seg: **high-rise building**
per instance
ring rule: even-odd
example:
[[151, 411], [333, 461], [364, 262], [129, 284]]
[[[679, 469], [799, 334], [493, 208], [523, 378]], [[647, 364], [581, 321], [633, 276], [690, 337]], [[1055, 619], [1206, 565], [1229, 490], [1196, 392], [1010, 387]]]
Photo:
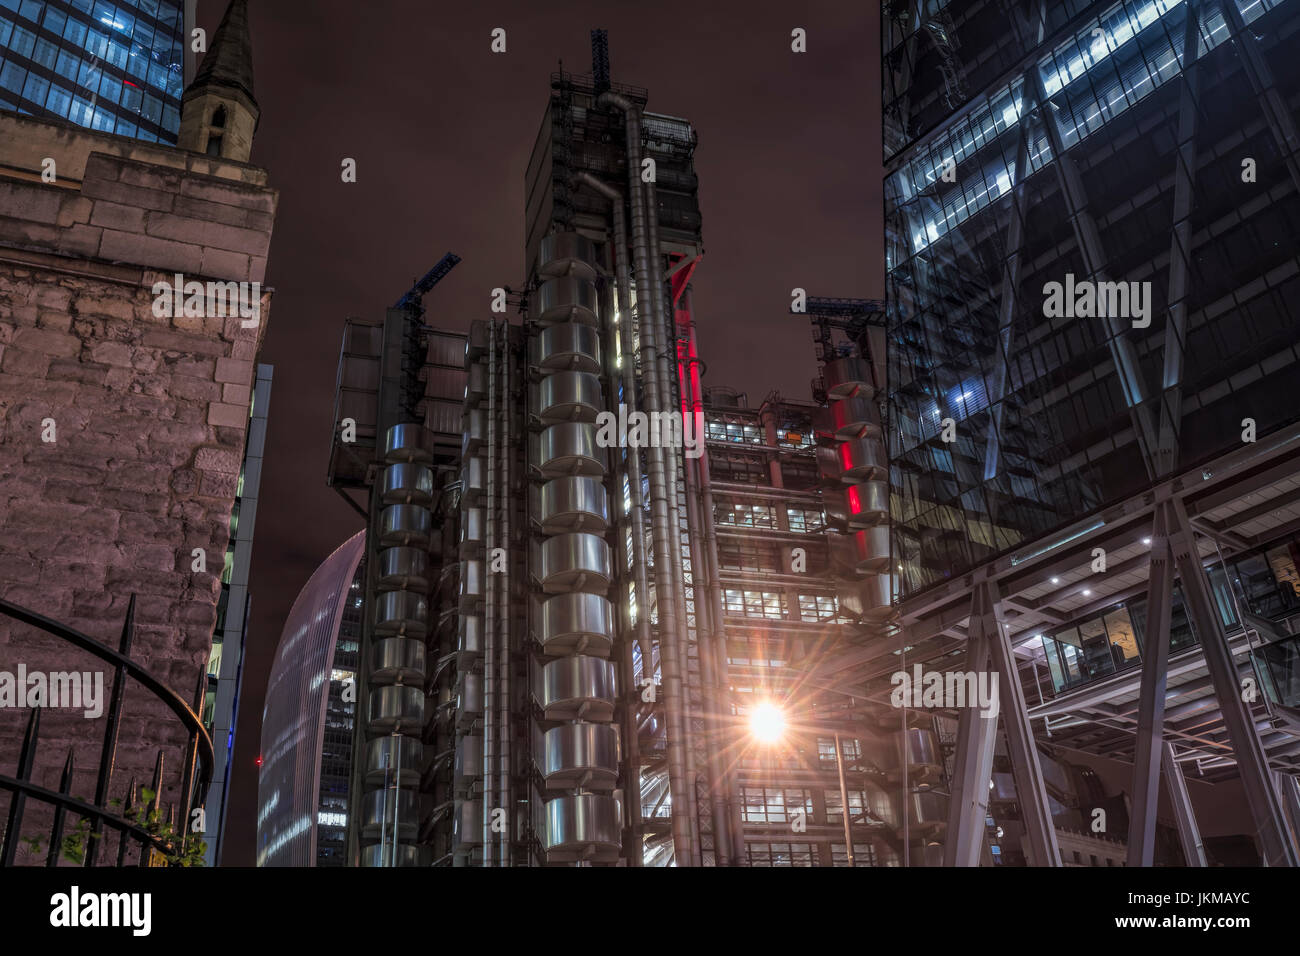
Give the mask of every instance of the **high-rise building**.
[[0, 108], [43, 117], [64, 119], [81, 126], [151, 142], [176, 145], [180, 129], [187, 27], [183, 0], [0, 0]]
[[262, 726], [257, 829], [257, 866], [324, 866], [343, 865], [355, 718], [355, 672], [361, 634], [364, 534], [359, 531], [327, 558], [303, 587], [288, 615], [269, 678]]
[[[1130, 764], [1131, 822], [1108, 835], [1127, 842], [1129, 865], [1151, 865], [1162, 770], [1186, 861], [1205, 863], [1186, 780], [1242, 787], [1241, 822], [1270, 866], [1297, 862], [1285, 815], [1299, 810], [1300, 724], [1295, 718], [1297, 499], [1294, 485], [1300, 417], [1295, 400], [1300, 265], [1292, 237], [1300, 214], [1296, 57], [1300, 6], [1290, 0], [1073, 0], [1057, 3], [889, 3], [882, 5], [887, 291], [887, 430], [899, 621], [841, 685], [879, 696], [903, 648], [911, 661], [1000, 675], [1006, 752], [1031, 863], [1055, 866], [1060, 860], [1039, 750], [1047, 743]], [[948, 863], [972, 863], [985, 839], [988, 767], [999, 744], [993, 729], [967, 712], [955, 737], [954, 806], [945, 846]]]
[[273, 368], [259, 363], [250, 403], [248, 433], [231, 515], [230, 532], [221, 578], [222, 592], [218, 602], [217, 620], [208, 665], [202, 719], [214, 741], [214, 773], [208, 802], [207, 865], [217, 865], [221, 860], [235, 733], [250, 610], [250, 568], [266, 437]]

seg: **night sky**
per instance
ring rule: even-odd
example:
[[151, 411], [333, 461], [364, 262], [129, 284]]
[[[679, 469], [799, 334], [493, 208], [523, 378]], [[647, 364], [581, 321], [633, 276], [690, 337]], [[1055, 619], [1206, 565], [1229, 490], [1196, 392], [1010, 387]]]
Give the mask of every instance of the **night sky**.
[[[464, 260], [425, 300], [428, 323], [459, 331], [486, 315], [490, 289], [523, 281], [523, 176], [559, 59], [570, 73], [590, 71], [590, 28], [608, 29], [612, 80], [649, 89], [649, 110], [689, 119], [695, 125], [705, 256], [693, 279], [699, 346], [709, 371], [704, 382], [746, 389], [754, 406], [771, 390], [807, 400], [814, 362], [809, 324], [788, 314], [792, 287], [822, 296], [880, 297], [882, 288], [877, 5], [869, 0], [775, 4], [659, 0], [655, 3], [497, 2], [461, 5], [412, 0], [315, 0], [311, 3], [250, 3], [257, 97], [262, 113], [251, 162], [268, 169], [280, 199], [266, 278], [275, 291], [261, 361], [275, 366], [251, 580], [251, 626], [244, 665], [225, 856], [227, 864], [253, 864], [261, 715], [267, 675], [285, 617], [299, 590], [323, 558], [363, 524], [324, 482], [342, 323], [350, 315], [375, 320], [447, 251]], [[199, 21], [212, 35], [225, 0], [200, 0]], [[357, 160], [358, 183], [342, 184], [339, 165], [346, 156]], [[792, 54], [790, 33], [797, 26], [808, 31], [808, 53]], [[490, 32], [498, 26], [507, 30], [507, 53], [490, 53]]]

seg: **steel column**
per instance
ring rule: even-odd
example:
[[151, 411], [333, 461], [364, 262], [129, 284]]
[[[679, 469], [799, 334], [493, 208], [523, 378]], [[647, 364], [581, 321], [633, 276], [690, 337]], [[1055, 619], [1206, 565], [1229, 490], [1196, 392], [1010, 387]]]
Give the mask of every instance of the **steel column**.
[[1171, 741], [1164, 741], [1161, 748], [1162, 754], [1161, 765], [1175, 815], [1180, 841], [1187, 866], [1206, 867], [1207, 862], [1201, 836], [1190, 800], [1182, 767], [1177, 760], [1175, 746]]
[[1128, 837], [1127, 866], [1153, 866], [1156, 818], [1157, 814], [1169, 655], [1171, 602], [1173, 587], [1173, 553], [1169, 532], [1171, 522], [1168, 502], [1156, 504], [1147, 599], [1148, 610], [1142, 654], [1142, 677], [1135, 750], [1132, 802], [1133, 806]]
[[1209, 672], [1254, 821], [1265, 864], [1269, 866], [1297, 866], [1297, 854], [1288, 836], [1280, 802], [1269, 775], [1269, 765], [1249, 708], [1243, 700], [1228, 641], [1209, 590], [1208, 581], [1192, 543], [1193, 533], [1182, 502], [1174, 500], [1171, 513], [1179, 536], [1185, 537], [1190, 547], [1174, 551], [1187, 613], [1200, 642], [1206, 666]]
[[[983, 717], [976, 707], [967, 707], [959, 718], [956, 745], [956, 758], [949, 804], [949, 816], [944, 851], [944, 865], [948, 867], [977, 867], [985, 844], [988, 798], [998, 722], [997, 716]], [[982, 609], [985, 591], [978, 587], [974, 595], [966, 658], [966, 668], [973, 672], [986, 671], [990, 665], [990, 641], [985, 626], [987, 618]]]
[[1196, 61], [1200, 39], [1198, 3], [1188, 0], [1182, 50], [1182, 84], [1180, 101], [1173, 202], [1168, 291], [1168, 316], [1164, 341], [1163, 397], [1155, 466], [1157, 475], [1169, 474], [1177, 465], [1182, 414], [1181, 410], [1183, 362], [1186, 333], [1189, 262], [1192, 250], [1191, 218], [1197, 157], [1196, 136], [1198, 126]]
[[976, 585], [985, 592], [982, 610], [986, 617], [983, 629], [990, 642], [990, 651], [999, 681], [999, 697], [1017, 794], [1028, 838], [1032, 865], [1056, 867], [1061, 865], [1060, 854], [1043, 778], [1041, 766], [1013, 649], [1005, 629], [997, 619], [996, 582], [987, 579]]

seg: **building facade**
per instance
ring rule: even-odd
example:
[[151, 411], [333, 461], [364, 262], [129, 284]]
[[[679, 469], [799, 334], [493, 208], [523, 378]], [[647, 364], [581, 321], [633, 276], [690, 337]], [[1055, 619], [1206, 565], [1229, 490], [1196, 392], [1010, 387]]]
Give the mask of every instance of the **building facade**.
[[[883, 9], [889, 480], [901, 629], [881, 644], [882, 655], [906, 645], [923, 661], [959, 656], [969, 670], [995, 669], [1004, 680], [1003, 726], [1034, 864], [1060, 863], [1037, 751], [1044, 740], [1132, 764], [1132, 816], [1125, 834], [1130, 865], [1152, 864], [1162, 770], [1186, 858], [1204, 862], [1183, 770], [1214, 783], [1238, 781], [1245, 792], [1240, 823], [1270, 866], [1297, 862], [1286, 818], [1296, 805], [1297, 727], [1281, 695], [1241, 694], [1238, 684], [1265, 669], [1256, 661], [1292, 659], [1295, 552], [1295, 403], [1286, 399], [1299, 357], [1293, 291], [1300, 280], [1292, 227], [1300, 208], [1294, 44], [1300, 18], [1294, 2], [1232, 0], [888, 4]], [[969, 759], [956, 770], [963, 802], [950, 823], [950, 863], [974, 860], [985, 828], [980, 769], [994, 746], [993, 735], [966, 719], [956, 744]], [[865, 663], [846, 683], [878, 688], [890, 665], [880, 658]]]
[[361, 586], [364, 576], [364, 533], [358, 532], [327, 558], [302, 588], [287, 618], [269, 678], [263, 719], [257, 826], [257, 866], [339, 865], [345, 843], [355, 698], [355, 665], [360, 636]]
[[187, 21], [183, 0], [4, 0], [0, 5], [0, 108], [40, 117], [57, 118], [98, 131], [131, 137], [145, 142], [177, 145], [181, 122], [182, 93], [186, 85], [185, 64]]
[[[65, 121], [0, 111], [0, 476], [0, 596], [118, 649], [129, 610], [133, 609], [129, 654], [196, 711], [202, 712], [232, 521], [249, 434], [256, 358], [270, 315], [270, 291], [262, 286], [277, 200], [266, 173], [239, 156], [211, 156], [71, 125]], [[131, 780], [148, 782], [161, 758], [160, 807], [184, 821], [205, 796], [181, 791], [196, 779], [184, 735], [167, 731], [157, 709], [128, 707], [96, 726], [69, 712], [47, 711], [40, 729], [46, 756], [32, 771], [38, 783], [56, 789], [70, 747], [76, 760], [71, 792], [87, 800], [122, 800]], [[30, 670], [57, 670], [68, 662], [6, 618], [0, 625], [6, 660], [22, 661]], [[110, 782], [95, 783], [105, 721], [113, 721], [119, 744]], [[0, 713], [5, 741], [21, 741], [20, 710]], [[217, 33], [208, 53], [223, 64], [226, 44], [239, 38]], [[237, 675], [218, 690], [232, 706]]]
[[207, 865], [216, 865], [221, 861], [234, 741], [250, 612], [250, 577], [252, 550], [267, 429], [273, 368], [259, 363], [250, 403], [248, 434], [232, 511], [230, 535], [221, 576], [222, 591], [218, 603], [217, 619], [208, 666], [202, 718], [213, 739], [215, 763], [207, 813], [215, 826], [209, 826]]

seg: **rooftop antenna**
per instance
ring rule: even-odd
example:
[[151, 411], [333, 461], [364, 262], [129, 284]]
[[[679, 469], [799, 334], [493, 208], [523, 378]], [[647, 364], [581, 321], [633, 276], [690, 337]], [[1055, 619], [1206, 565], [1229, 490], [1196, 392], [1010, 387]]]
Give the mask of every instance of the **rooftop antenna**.
[[597, 96], [610, 89], [610, 69], [607, 31], [603, 29], [593, 29], [591, 33], [592, 59], [592, 72], [595, 92]]

